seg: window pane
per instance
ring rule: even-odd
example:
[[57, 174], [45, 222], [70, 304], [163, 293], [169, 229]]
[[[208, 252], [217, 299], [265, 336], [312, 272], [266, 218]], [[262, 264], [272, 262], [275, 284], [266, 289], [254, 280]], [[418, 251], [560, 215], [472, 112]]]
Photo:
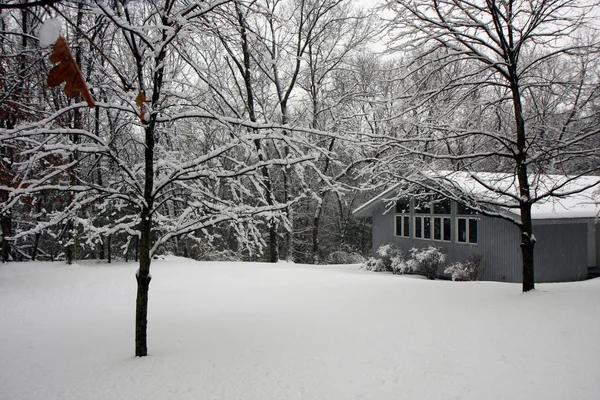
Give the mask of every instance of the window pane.
[[424, 236], [422, 236], [426, 239], [430, 239], [431, 237], [431, 218], [429, 217], [423, 217], [424, 230], [423, 228]]
[[420, 238], [422, 237], [422, 221], [421, 217], [415, 217], [415, 237]]
[[403, 227], [403, 236], [408, 237], [410, 236], [409, 225], [410, 218], [408, 216], [404, 216]]
[[442, 239], [441, 224], [441, 218], [434, 218], [434, 239], [436, 240], [440, 240]]
[[457, 214], [462, 215], [476, 215], [477, 213], [476, 211], [469, 207], [459, 203], [457, 203]]
[[396, 216], [395, 221], [396, 221], [395, 232], [396, 236], [401, 236], [402, 234], [402, 217], [400, 216]]
[[416, 199], [415, 202], [415, 213], [423, 214], [427, 214], [431, 213], [431, 206], [430, 201], [427, 197], [426, 199]]
[[477, 243], [478, 241], [477, 223], [477, 219], [471, 218], [473, 219], [469, 219], [469, 242], [472, 243]]
[[395, 210], [396, 213], [409, 213], [410, 211], [410, 202], [408, 198], [403, 198], [399, 199], [396, 203]]
[[449, 218], [444, 218], [443, 221], [443, 232], [444, 232], [443, 236], [443, 240], [447, 241], [451, 241], [451, 219]]
[[465, 243], [466, 243], [467, 239], [466, 224], [466, 219], [462, 218], [457, 218], [458, 224], [458, 242]]
[[449, 199], [444, 199], [434, 203], [434, 214], [448, 214], [448, 216], [451, 212], [451, 203]]

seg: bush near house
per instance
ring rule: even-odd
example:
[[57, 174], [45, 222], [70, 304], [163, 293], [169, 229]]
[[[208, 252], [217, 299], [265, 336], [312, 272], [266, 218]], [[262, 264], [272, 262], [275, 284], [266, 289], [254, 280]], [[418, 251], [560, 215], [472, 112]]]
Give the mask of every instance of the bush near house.
[[365, 263], [365, 258], [357, 252], [347, 251], [340, 250], [342, 251], [336, 251], [329, 254], [325, 260], [326, 264], [360, 264]]
[[363, 266], [364, 269], [376, 272], [388, 271], [397, 274], [418, 274], [426, 276], [429, 279], [435, 279], [437, 272], [438, 266], [446, 260], [446, 255], [439, 246], [430, 246], [421, 249], [413, 248], [410, 251], [410, 258], [406, 258], [400, 249], [392, 244], [381, 245], [377, 252], [378, 258], [370, 258]]
[[481, 279], [482, 272], [482, 256], [479, 254], [473, 254], [468, 257], [466, 261], [461, 263], [461, 262], [454, 263], [447, 267], [444, 271], [445, 274], [450, 274], [453, 281], [472, 281]]
[[377, 257], [371, 257], [363, 264], [362, 268], [369, 271], [378, 272], [391, 272], [396, 273], [393, 265], [395, 260], [399, 258], [403, 258], [401, 250], [393, 244], [387, 244], [379, 247], [377, 251]]
[[402, 265], [403, 273], [411, 273], [423, 275], [427, 277], [427, 279], [434, 280], [437, 274], [438, 266], [446, 260], [446, 255], [440, 247], [432, 245], [422, 249], [413, 248], [410, 250], [411, 258]]

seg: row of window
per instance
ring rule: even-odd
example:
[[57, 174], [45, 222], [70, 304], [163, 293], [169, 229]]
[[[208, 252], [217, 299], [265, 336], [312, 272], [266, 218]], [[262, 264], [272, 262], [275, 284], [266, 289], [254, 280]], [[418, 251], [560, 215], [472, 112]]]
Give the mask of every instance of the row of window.
[[[413, 238], [451, 242], [451, 217], [425, 216], [414, 216]], [[477, 244], [478, 236], [478, 222], [477, 218], [461, 217], [456, 217], [456, 241], [460, 243]], [[410, 223], [411, 219], [409, 215], [396, 215], [395, 222], [395, 228], [396, 236], [405, 237], [410, 237]]]
[[[451, 201], [448, 199], [434, 200], [436, 201], [426, 200], [422, 200], [414, 199], [414, 214], [424, 214], [447, 215], [451, 215]], [[407, 198], [402, 198], [396, 202], [395, 209], [395, 214], [406, 214], [410, 213], [410, 200]], [[457, 203], [457, 215], [474, 215], [478, 213], [473, 209], [460, 203]]]

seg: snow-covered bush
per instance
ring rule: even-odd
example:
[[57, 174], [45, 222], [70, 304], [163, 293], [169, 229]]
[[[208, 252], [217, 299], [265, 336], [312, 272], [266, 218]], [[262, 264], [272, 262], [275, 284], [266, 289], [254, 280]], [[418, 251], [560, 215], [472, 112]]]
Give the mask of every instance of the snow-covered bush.
[[366, 262], [365, 258], [360, 254], [356, 252], [338, 251], [330, 253], [327, 257], [325, 261], [328, 264], [361, 264]]
[[392, 264], [394, 259], [398, 257], [402, 257], [402, 253], [400, 249], [396, 245], [392, 244], [388, 244], [378, 247], [377, 254], [381, 263], [385, 266], [385, 270], [388, 271], [393, 272]]
[[370, 257], [363, 265], [362, 268], [369, 271], [378, 272], [394, 272], [393, 264], [395, 259], [404, 259], [401, 251], [398, 247], [393, 244], [387, 244], [379, 247], [377, 251], [377, 258]]
[[407, 273], [407, 262], [404, 257], [403, 253], [399, 253], [392, 259], [391, 268], [393, 273], [396, 274], [403, 274]]
[[393, 244], [381, 245], [377, 251], [378, 258], [370, 258], [363, 264], [362, 268], [366, 270], [377, 272], [388, 271], [397, 274], [418, 274], [426, 276], [429, 279], [435, 279], [437, 272], [438, 266], [446, 260], [446, 254], [442, 252], [442, 249], [436, 246], [432, 246], [422, 249], [412, 248], [410, 251], [410, 258], [405, 257], [401, 250]]
[[199, 259], [203, 261], [241, 261], [242, 259], [239, 254], [238, 254], [232, 250], [227, 249], [221, 250], [214, 249], [214, 250], [204, 253]]
[[447, 267], [444, 271], [445, 274], [450, 274], [453, 281], [472, 281], [480, 279], [482, 272], [481, 268], [481, 264], [482, 258], [480, 254], [473, 254], [468, 257], [466, 261], [461, 263], [461, 262], [454, 263]]
[[385, 267], [382, 262], [381, 263], [379, 259], [372, 257], [370, 257], [362, 264], [361, 269], [374, 272], [381, 272], [385, 271]]
[[412, 248], [410, 251], [411, 259], [405, 262], [401, 267], [402, 273], [411, 273], [420, 274], [432, 280], [436, 278], [438, 266], [446, 260], [446, 255], [440, 247], [432, 245], [422, 249]]

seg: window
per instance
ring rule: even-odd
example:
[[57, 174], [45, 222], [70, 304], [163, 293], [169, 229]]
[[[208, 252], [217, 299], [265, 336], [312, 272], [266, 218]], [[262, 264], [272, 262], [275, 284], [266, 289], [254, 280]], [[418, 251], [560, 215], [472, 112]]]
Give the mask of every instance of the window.
[[396, 236], [405, 237], [410, 237], [410, 223], [409, 225], [410, 217], [407, 215], [396, 215], [395, 220], [395, 224], [396, 224], [395, 228]]
[[408, 215], [410, 212], [410, 200], [407, 198], [402, 198], [396, 202], [395, 209], [395, 232], [396, 236], [403, 237], [410, 237], [410, 216]]
[[451, 217], [434, 217], [433, 239], [441, 241], [451, 241]]
[[425, 197], [427, 198], [415, 199], [415, 214], [430, 214], [431, 212], [431, 201], [429, 197]]
[[[451, 202], [449, 199], [439, 198], [432, 200], [433, 196], [428, 196], [424, 198], [415, 200], [415, 207], [414, 228], [414, 238], [442, 241], [451, 241]], [[447, 215], [446, 217], [440, 215]]]
[[421, 238], [423, 237], [422, 224], [422, 217], [415, 217], [414, 230], [414, 234], [415, 238]]
[[463, 204], [459, 203], [457, 203], [457, 214], [460, 215], [474, 215], [478, 213], [473, 209]]
[[437, 200], [437, 201], [433, 203], [433, 210], [434, 214], [439, 214], [450, 215], [451, 213], [451, 201], [448, 199], [443, 199], [441, 200]]
[[432, 230], [431, 217], [429, 216], [415, 216], [414, 218], [415, 228], [414, 232], [415, 238], [427, 239], [431, 239]]
[[408, 214], [410, 211], [410, 200], [407, 198], [401, 198], [396, 202], [395, 209], [395, 213], [400, 214]]
[[478, 244], [478, 218], [457, 217], [457, 242], [461, 243]]

